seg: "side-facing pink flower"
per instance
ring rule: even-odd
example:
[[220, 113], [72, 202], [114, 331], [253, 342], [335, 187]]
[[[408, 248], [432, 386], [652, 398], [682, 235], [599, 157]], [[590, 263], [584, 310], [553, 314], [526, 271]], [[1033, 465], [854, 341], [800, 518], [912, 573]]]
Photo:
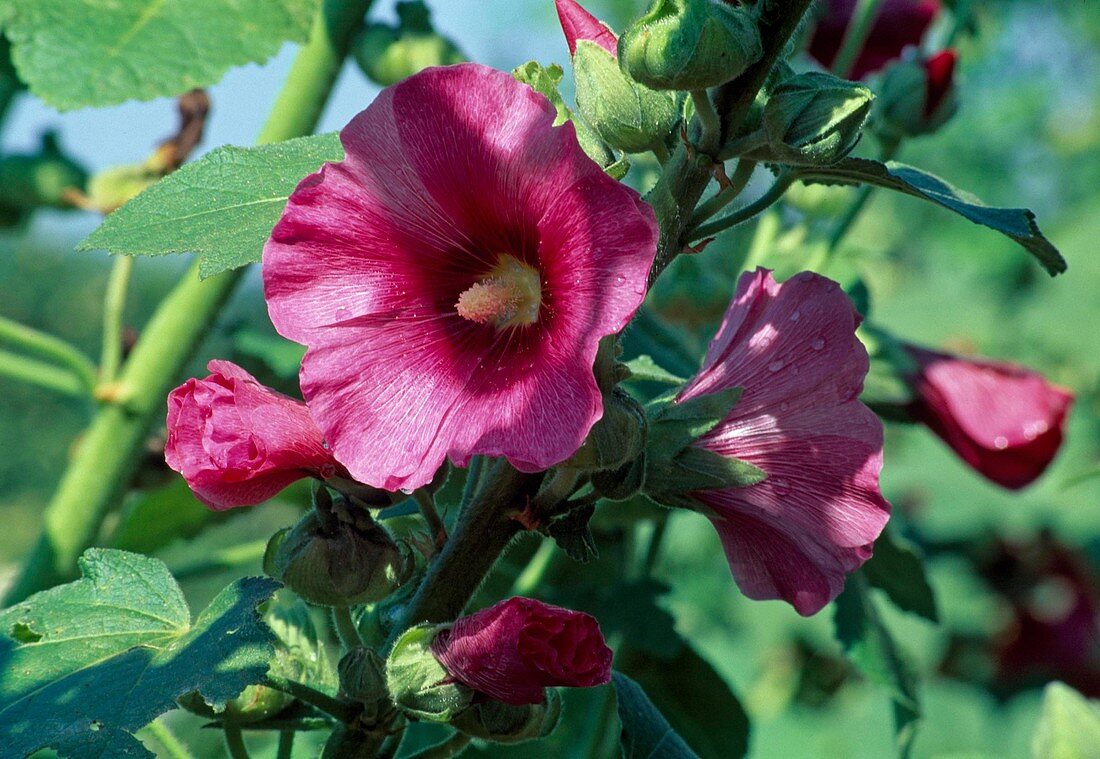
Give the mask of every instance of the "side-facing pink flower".
[[553, 686], [588, 687], [609, 683], [612, 656], [595, 619], [589, 615], [522, 597], [513, 597], [474, 614], [457, 619], [452, 627], [439, 633], [432, 644], [432, 652], [454, 680], [497, 700], [514, 705], [542, 703], [545, 699], [544, 688]]
[[567, 43], [571, 57], [575, 53], [578, 40], [587, 40], [595, 43], [613, 55], [617, 55], [617, 39], [614, 33], [580, 5], [576, 0], [555, 0], [556, 9]]
[[[879, 7], [877, 15], [850, 73], [853, 78], [860, 79], [878, 70], [899, 57], [906, 46], [919, 45], [926, 31], [942, 8], [939, 0], [884, 0]], [[813, 33], [809, 47], [810, 55], [825, 66], [831, 66], [839, 52], [856, 7], [858, 0], [828, 0], [823, 4], [825, 11]]]
[[282, 335], [309, 346], [301, 370], [302, 389], [312, 414], [338, 459], [358, 481], [390, 490], [416, 488], [428, 482], [446, 457], [461, 467], [475, 454], [504, 456], [523, 471], [544, 470], [574, 454], [604, 409], [592, 369], [599, 339], [622, 329], [642, 301], [658, 234], [652, 211], [635, 192], [612, 180], [579, 146], [571, 123], [554, 128], [555, 109], [546, 99], [507, 74], [474, 63], [426, 70], [386, 89], [340, 133], [347, 157], [304, 179], [293, 194], [263, 253], [264, 286], [271, 320]]
[[718, 532], [736, 583], [752, 599], [784, 599], [803, 615], [814, 614], [842, 591], [846, 575], [871, 557], [871, 546], [888, 520], [890, 507], [879, 491], [878, 478], [882, 463], [883, 428], [879, 419], [858, 400], [868, 368], [867, 352], [854, 334], [860, 320], [849, 298], [834, 281], [806, 271], [779, 285], [766, 269], [742, 275], [737, 292], [709, 349], [703, 367], [679, 395], [678, 402], [739, 386], [744, 392], [728, 416], [694, 444], [706, 450], [747, 461], [768, 475], [762, 482], [738, 489], [696, 491], [692, 496], [705, 506]]
[[918, 367], [909, 380], [917, 398], [909, 409], [913, 417], [924, 424], [952, 448], [959, 457], [986, 478], [1006, 488], [1019, 489], [1036, 480], [1052, 461], [1063, 441], [1064, 424], [1074, 398], [1070, 391], [1050, 384], [1038, 373], [1020, 366], [988, 360], [962, 358], [909, 345], [905, 348]]
[[955, 72], [958, 61], [958, 52], [952, 48], [947, 48], [921, 61], [926, 73], [926, 87], [924, 109], [924, 118], [931, 118], [945, 101], [955, 83]]
[[168, 395], [166, 461], [171, 468], [181, 474], [200, 501], [217, 510], [257, 504], [272, 497], [291, 483], [306, 476], [331, 477], [341, 470], [323, 443], [322, 434], [313, 422], [304, 404], [264, 386], [243, 369], [230, 362], [215, 360], [207, 364], [211, 375], [202, 380], [191, 378]]

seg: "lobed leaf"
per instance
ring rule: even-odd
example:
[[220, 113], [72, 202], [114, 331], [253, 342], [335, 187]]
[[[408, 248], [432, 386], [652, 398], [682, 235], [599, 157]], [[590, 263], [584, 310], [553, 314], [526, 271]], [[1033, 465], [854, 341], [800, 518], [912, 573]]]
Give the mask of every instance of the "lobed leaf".
[[621, 742], [623, 759], [699, 759], [697, 755], [672, 728], [641, 687], [629, 677], [618, 672], [612, 672], [612, 681], [618, 700], [618, 713], [622, 727]]
[[320, 0], [190, 0], [186, 2], [159, 0], [12, 0], [4, 31], [12, 46], [12, 57], [20, 76], [38, 98], [60, 109], [114, 105], [132, 99], [143, 100], [176, 95], [217, 82], [230, 67], [267, 61], [287, 41], [306, 42]]
[[917, 614], [934, 623], [939, 622], [934, 592], [928, 580], [920, 554], [913, 544], [893, 534], [890, 529], [883, 532], [875, 543], [873, 557], [864, 565], [863, 570], [870, 584], [884, 591], [894, 604], [902, 610]]
[[82, 579], [39, 593], [0, 614], [0, 658], [6, 676], [0, 680], [0, 743], [10, 755], [21, 756], [49, 747], [66, 756], [151, 756], [132, 734], [175, 705], [175, 698], [196, 690], [210, 703], [220, 704], [238, 695], [247, 685], [259, 682], [267, 672], [275, 638], [256, 610], [280, 586], [267, 578], [242, 578], [222, 591], [193, 623], [182, 593], [162, 561], [113, 549], [89, 549], [80, 560]]
[[343, 159], [343, 149], [336, 134], [330, 133], [250, 148], [221, 147], [157, 182], [106, 218], [101, 226], [77, 246], [78, 250], [105, 249], [111, 253], [127, 255], [163, 255], [171, 253], [195, 252], [201, 257], [200, 276], [207, 277], [261, 260], [263, 247], [297, 183], [324, 163]]

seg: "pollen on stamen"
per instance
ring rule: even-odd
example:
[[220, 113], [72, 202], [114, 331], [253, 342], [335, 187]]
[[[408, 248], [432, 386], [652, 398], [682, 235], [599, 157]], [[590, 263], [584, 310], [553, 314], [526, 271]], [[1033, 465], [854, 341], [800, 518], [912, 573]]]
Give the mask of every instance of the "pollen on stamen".
[[509, 321], [517, 314], [521, 299], [521, 294], [515, 286], [503, 280], [492, 278], [475, 284], [461, 294], [455, 307], [460, 316], [468, 320], [483, 324], [493, 323], [498, 325]]

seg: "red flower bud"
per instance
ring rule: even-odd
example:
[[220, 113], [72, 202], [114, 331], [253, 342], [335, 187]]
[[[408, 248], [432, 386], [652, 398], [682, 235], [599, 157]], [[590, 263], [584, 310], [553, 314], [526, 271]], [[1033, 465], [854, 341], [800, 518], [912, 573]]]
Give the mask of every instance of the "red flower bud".
[[[940, 0], [884, 0], [850, 73], [851, 78], [860, 79], [898, 58], [906, 46], [919, 45], [924, 34], [941, 9]], [[824, 4], [826, 11], [816, 28], [809, 47], [809, 54], [825, 66], [831, 66], [839, 51], [856, 7], [857, 0], [829, 0]]]
[[918, 399], [910, 406], [910, 413], [942, 439], [968, 464], [988, 479], [1006, 488], [1019, 489], [1034, 481], [1049, 465], [1062, 443], [1064, 423], [1074, 397], [1070, 391], [1049, 384], [1042, 375], [1020, 366], [986, 360], [971, 360], [931, 351], [914, 346], [905, 346], [919, 367], [910, 380]]
[[926, 72], [926, 94], [924, 106], [924, 116], [929, 119], [934, 115], [949, 93], [954, 83], [954, 75], [958, 59], [958, 53], [950, 47], [933, 55], [922, 62]]
[[617, 39], [614, 33], [580, 5], [576, 0], [555, 0], [556, 9], [568, 46], [571, 57], [575, 53], [578, 40], [587, 40], [597, 44], [615, 56], [617, 48]]
[[606, 645], [596, 620], [589, 615], [546, 604], [529, 598], [513, 597], [482, 611], [456, 620], [451, 628], [440, 632], [432, 643], [432, 652], [454, 680], [499, 701], [513, 705], [542, 703], [545, 697], [544, 688], [552, 686], [588, 687], [609, 683], [612, 652]]
[[204, 380], [191, 379], [171, 392], [168, 398], [166, 461], [170, 467], [181, 474], [199, 499], [212, 508], [218, 510], [259, 503], [273, 496], [292, 482], [310, 475], [326, 478], [343, 471], [324, 445], [321, 433], [312, 420], [304, 404], [264, 386], [244, 370], [228, 361], [212, 361], [207, 365], [212, 374]]

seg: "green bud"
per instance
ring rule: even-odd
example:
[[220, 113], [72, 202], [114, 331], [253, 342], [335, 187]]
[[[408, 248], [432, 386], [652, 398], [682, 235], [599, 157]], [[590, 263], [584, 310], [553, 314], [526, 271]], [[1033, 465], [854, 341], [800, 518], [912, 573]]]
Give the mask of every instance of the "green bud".
[[94, 174], [88, 182], [87, 195], [92, 206], [105, 211], [111, 211], [118, 208], [161, 178], [161, 172], [152, 170], [145, 164], [113, 166]]
[[591, 472], [617, 469], [641, 455], [645, 443], [646, 417], [639, 403], [620, 388], [615, 387], [610, 394], [604, 396], [604, 414], [593, 427], [585, 441], [577, 452], [559, 466]]
[[383, 742], [388, 735], [385, 730], [372, 731], [363, 729], [357, 725], [349, 726], [338, 722], [325, 744], [321, 754], [321, 759], [375, 759]]
[[376, 23], [367, 25], [353, 44], [353, 55], [366, 76], [379, 85], [388, 86], [431, 66], [443, 66], [463, 62], [466, 58], [453, 42], [435, 32], [430, 23], [430, 10], [419, 0], [398, 3], [397, 10], [400, 20], [398, 28]]
[[577, 108], [583, 119], [605, 143], [616, 149], [631, 153], [644, 152], [663, 145], [680, 119], [680, 108], [675, 93], [653, 90], [637, 82], [621, 69], [613, 56], [597, 44], [587, 40], [578, 40], [573, 61]]
[[621, 65], [636, 81], [654, 89], [667, 90], [699, 90], [723, 84], [739, 76], [763, 56], [763, 45], [756, 22], [744, 8], [715, 0], [655, 0], [647, 12], [621, 36], [618, 48]]
[[11, 208], [28, 210], [42, 206], [62, 208], [72, 208], [67, 196], [73, 190], [83, 191], [87, 178], [87, 173], [79, 164], [62, 154], [55, 133], [47, 133], [43, 135], [40, 152], [34, 154], [16, 154], [0, 158], [0, 204]]
[[421, 720], [439, 722], [449, 722], [460, 712], [470, 706], [474, 692], [468, 687], [449, 681], [449, 675], [431, 651], [431, 644], [437, 633], [447, 625], [422, 624], [408, 629], [397, 639], [386, 663], [386, 677], [388, 690], [394, 703], [404, 711]]
[[349, 698], [362, 704], [363, 708], [361, 719], [365, 724], [372, 725], [381, 723], [394, 709], [386, 685], [385, 662], [375, 651], [365, 648], [355, 648], [348, 652], [339, 662], [338, 669], [341, 691]]
[[519, 743], [544, 737], [550, 734], [559, 721], [561, 712], [561, 700], [556, 689], [547, 689], [546, 701], [541, 704], [514, 706], [496, 701], [488, 701], [471, 706], [452, 719], [452, 725], [462, 732], [477, 738], [505, 744]]
[[333, 515], [323, 520], [316, 510], [309, 512], [295, 527], [278, 532], [269, 543], [264, 562], [266, 571], [308, 602], [321, 605], [343, 607], [363, 604], [383, 599], [407, 580], [412, 568], [411, 557], [396, 544], [385, 530], [371, 520], [367, 512], [362, 509], [354, 523]]
[[854, 148], [860, 137], [874, 98], [872, 91], [863, 85], [818, 72], [807, 72], [790, 78], [780, 84], [772, 91], [764, 109], [763, 126], [772, 150], [784, 161], [820, 165], [834, 163], [845, 156]]
[[954, 116], [958, 109], [958, 96], [953, 80], [953, 58], [949, 58], [952, 66], [945, 74], [936, 68], [938, 88], [930, 80], [934, 72], [929, 66], [935, 60], [943, 61], [945, 55], [952, 56], [954, 51], [945, 52], [926, 60], [903, 60], [895, 62], [884, 72], [879, 88], [880, 92], [875, 113], [874, 128], [887, 139], [919, 136], [935, 132]]

